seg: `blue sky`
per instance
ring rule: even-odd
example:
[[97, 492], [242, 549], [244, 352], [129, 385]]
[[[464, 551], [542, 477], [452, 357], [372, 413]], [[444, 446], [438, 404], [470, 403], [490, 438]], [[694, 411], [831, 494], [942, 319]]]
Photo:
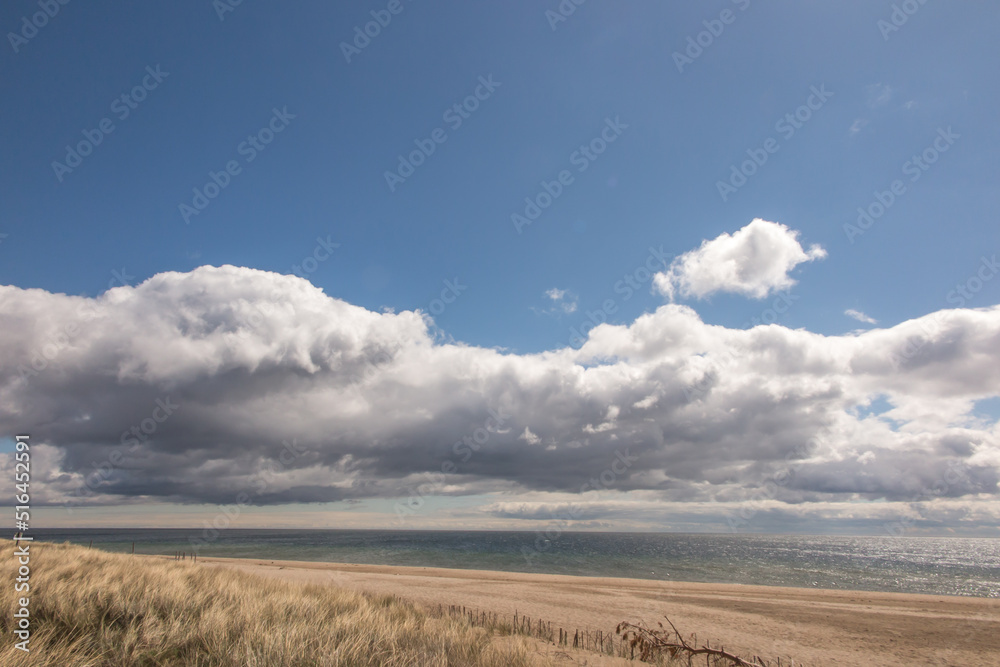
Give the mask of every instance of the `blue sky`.
[[[690, 4], [588, 0], [559, 21], [557, 1], [445, 5], [416, 0], [345, 5], [263, 2], [69, 3], [29, 27], [41, 4], [18, 0], [0, 8], [3, 119], [0, 129], [0, 285], [12, 286], [6, 308], [11, 377], [74, 303], [58, 294], [96, 296], [125, 284], [132, 287], [101, 303], [140, 319], [88, 330], [92, 347], [61, 375], [32, 381], [41, 407], [10, 408], [1, 422], [10, 433], [34, 427], [67, 455], [62, 466], [95, 466], [123, 429], [145, 418], [155, 397], [230, 400], [242, 390], [210, 383], [196, 390], [143, 354], [171, 342], [153, 331], [167, 310], [185, 322], [172, 329], [182, 339], [194, 320], [208, 327], [225, 304], [287, 289], [275, 303], [297, 305], [290, 332], [317, 297], [261, 274], [189, 273], [200, 267], [229, 265], [279, 274], [298, 272], [327, 296], [373, 313], [403, 313], [369, 331], [367, 314], [352, 309], [349, 329], [306, 344], [316, 364], [317, 352], [346, 341], [396, 339], [404, 348], [419, 337], [409, 310], [433, 315], [432, 337], [457, 376], [421, 390], [428, 396], [464, 391], [469, 405], [412, 405], [412, 415], [437, 414], [442, 431], [426, 438], [455, 441], [484, 421], [479, 413], [511, 397], [508, 381], [522, 370], [495, 371], [494, 347], [515, 367], [549, 350], [570, 375], [640, 352], [608, 334], [568, 361], [597, 320], [632, 328], [633, 339], [668, 340], [675, 324], [703, 341], [683, 353], [688, 374], [715, 378], [714, 352], [775, 344], [767, 331], [739, 334], [763, 320], [800, 345], [854, 350], [858, 329], [873, 329], [844, 378], [851, 390], [810, 387], [802, 396], [849, 395], [822, 428], [848, 413], [890, 438], [933, 433], [944, 442], [978, 418], [980, 449], [964, 451], [978, 481], [954, 496], [995, 490], [996, 389], [983, 356], [966, 360], [980, 375], [929, 379], [915, 398], [892, 373], [866, 385], [883, 327], [902, 346], [915, 335], [901, 323], [952, 308], [987, 309], [1000, 303], [1000, 281], [974, 277], [1000, 248], [996, 55], [1000, 15], [981, 4], [882, 2], [776, 2], [740, 0]], [[530, 520], [537, 504], [567, 502], [531, 494], [566, 493], [566, 484], [501, 470], [506, 461], [491, 461], [490, 484], [448, 487], [427, 506], [484, 505], [494, 518]], [[838, 432], [845, 449], [829, 454], [823, 480], [787, 502], [847, 502], [911, 496], [920, 488], [876, 491], [842, 482], [845, 451], [867, 466], [853, 426]], [[83, 389], [115, 376], [124, 388], [133, 369], [142, 369], [143, 401], [108, 419], [107, 438], [78, 425], [103, 413], [115, 392], [90, 400]], [[572, 427], [593, 436], [623, 427], [625, 404], [588, 388], [576, 398], [588, 414]], [[929, 320], [942, 349], [963, 348], [949, 326], [987, 332], [972, 313]], [[691, 253], [720, 238], [743, 253], [721, 288], [709, 265], [725, 254]], [[297, 346], [277, 328], [258, 345], [218, 353], [220, 359]], [[269, 504], [341, 500], [296, 477], [305, 495], [277, 494]], [[545, 442], [544, 426], [519, 414], [514, 435], [526, 447]], [[180, 490], [174, 479], [158, 502], [222, 502], [210, 495]], [[422, 145], [434, 148], [404, 180], [385, 177]], [[529, 226], [514, 222], [546, 189], [557, 196]], [[101, 357], [130, 326], [132, 361]], [[615, 493], [662, 493], [675, 482], [645, 479]], [[737, 285], [741, 275], [769, 264], [777, 273], [773, 282]], [[526, 488], [522, 506], [504, 505], [502, 479]], [[583, 458], [599, 467], [614, 448], [606, 441]], [[396, 488], [366, 499], [389, 515]], [[138, 488], [116, 477], [117, 498], [136, 496]], [[193, 214], [213, 175], [220, 191]], [[98, 144], [77, 162], [67, 151], [89, 141]], [[792, 372], [778, 362], [756, 384]], [[939, 424], [930, 417], [935, 400], [949, 401]], [[627, 399], [642, 411], [655, 404], [651, 395]], [[730, 484], [732, 471], [705, 477], [706, 483]], [[315, 370], [299, 358], [289, 379]], [[873, 213], [871, 226], [858, 228], [859, 208]], [[311, 424], [309, 428], [339, 430], [347, 421]], [[387, 468], [371, 473], [384, 481], [402, 473]], [[780, 461], [786, 441], [764, 449]], [[777, 251], [809, 254], [778, 263]], [[125, 294], [158, 306], [134, 307]], [[20, 342], [15, 325], [35, 334]], [[219, 304], [202, 300], [211, 285]], [[366, 25], [374, 37], [354, 42]], [[265, 366], [246, 361], [251, 377]]]
[[[830, 252], [795, 288], [801, 298], [781, 321], [789, 326], [836, 334], [856, 325], [842, 311], [853, 307], [889, 324], [935, 311], [986, 250], [997, 248], [997, 85], [992, 75], [998, 19], [983, 6], [929, 3], [885, 41], [877, 23], [890, 18], [891, 3], [730, 3], [676, 7], [666, 4], [588, 2], [552, 30], [542, 2], [446, 6], [407, 0], [389, 25], [347, 64], [340, 45], [382, 5], [244, 3], [220, 20], [211, 3], [66, 5], [26, 44], [4, 50], [4, 106], [0, 282], [61, 292], [98, 294], [123, 270], [134, 283], [163, 271], [226, 263], [283, 272], [312, 252], [319, 235], [341, 245], [338, 252], [308, 277], [329, 294], [369, 308], [426, 309], [450, 278], [469, 288], [435, 320], [449, 335], [471, 344], [535, 351], [566, 345], [570, 329], [614, 292], [614, 283], [643, 262], [651, 245], [677, 255], [757, 217], [784, 223]], [[597, 135], [607, 117], [619, 117], [629, 128], [521, 235], [509, 219], [569, 162], [572, 153]], [[962, 138], [865, 234], [850, 245], [843, 228], [901, 173], [903, 163], [932, 144], [938, 129], [950, 127]], [[237, 154], [238, 144], [267, 124], [276, 106], [297, 117], [187, 226], [177, 208]], [[393, 194], [383, 174], [438, 126], [447, 129], [448, 140]], [[59, 182], [51, 164], [107, 116], [116, 126], [92, 155]], [[781, 148], [725, 203], [715, 185], [770, 136]], [[707, 321], [737, 327], [761, 311], [758, 303], [720, 296], [697, 307]], [[681, 73], [671, 56], [728, 7], [735, 20]], [[475, 91], [478, 77], [491, 75], [502, 85], [455, 131], [442, 121], [443, 112]], [[787, 141], [774, 124], [808, 100], [810, 87], [822, 85], [834, 95]], [[170, 74], [122, 121], [110, 106], [157, 65]], [[538, 314], [550, 287], [572, 290], [581, 309], [560, 319]], [[626, 322], [663, 301], [645, 289], [621, 305], [619, 321]], [[0, 25], [15, 31], [35, 3], [6, 5]], [[979, 306], [997, 302], [997, 283], [978, 296]]]

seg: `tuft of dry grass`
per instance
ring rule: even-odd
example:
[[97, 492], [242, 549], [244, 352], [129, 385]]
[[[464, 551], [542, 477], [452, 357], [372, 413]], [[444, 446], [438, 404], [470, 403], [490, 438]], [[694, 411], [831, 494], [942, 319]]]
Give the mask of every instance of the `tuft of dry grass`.
[[[13, 584], [0, 587], [0, 664], [9, 667], [281, 667], [415, 666], [526, 667], [541, 664], [523, 640], [502, 639], [459, 618], [434, 617], [397, 598], [361, 594], [326, 585], [280, 582], [233, 570], [200, 567], [190, 562], [147, 559], [73, 546], [40, 543], [31, 545], [31, 654], [14, 648], [12, 615], [18, 598], [26, 594], [15, 592]], [[11, 548], [0, 551], [0, 571], [12, 573], [18, 568]]]

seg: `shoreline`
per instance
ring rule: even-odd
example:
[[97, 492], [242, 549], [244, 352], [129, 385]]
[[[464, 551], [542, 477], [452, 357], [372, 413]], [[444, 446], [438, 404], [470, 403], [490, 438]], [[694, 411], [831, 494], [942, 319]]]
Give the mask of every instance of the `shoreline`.
[[[597, 575], [584, 575], [469, 568], [454, 568], [430, 566], [413, 566], [304, 560], [272, 559], [252, 557], [199, 556], [197, 563], [229, 564], [234, 566], [252, 564], [256, 566], [318, 570], [372, 574], [390, 571], [395, 574], [435, 576], [452, 576], [459, 579], [477, 579], [502, 580], [510, 578], [529, 580], [533, 578], [543, 581], [564, 579], [569, 581], [582, 580], [606, 583], [645, 583], [657, 586], [728, 589], [733, 588], [764, 594], [773, 591], [799, 592], [804, 594], [859, 595], [898, 597], [902, 599], [925, 598], [944, 601], [955, 600], [995, 601], [1000, 609], [1000, 599], [980, 596], [915, 593], [892, 591], [872, 591], [860, 589], [784, 586], [765, 584], [747, 584], [735, 582], [707, 582], [639, 577], [612, 577]], [[172, 556], [164, 554], [140, 554], [135, 556], [173, 560]]]
[[[950, 540], [914, 536], [874, 538], [867, 542], [841, 536], [793, 536], [760, 534], [642, 533], [606, 533], [562, 532], [568, 542], [558, 550], [526, 553], [521, 538], [532, 537], [523, 531], [290, 529], [253, 530], [232, 528], [217, 546], [214, 534], [203, 531], [145, 528], [140, 531], [90, 529], [47, 531], [39, 538], [56, 542], [92, 543], [107, 551], [129, 551], [132, 540], [143, 553], [170, 555], [181, 549], [219, 557], [329, 561], [348, 563], [481, 569], [595, 577], [618, 576], [628, 569], [628, 576], [653, 580], [752, 585], [976, 597], [1000, 597], [1000, 550], [1000, 540], [979, 537]], [[619, 552], [617, 535], [625, 536], [624, 551]], [[807, 548], [804, 555], [795, 552]]]
[[[1000, 600], [992, 598], [755, 585], [685, 582], [619, 577], [591, 577], [571, 575], [284, 560], [199, 557], [198, 566], [231, 568], [280, 579], [332, 585], [379, 594], [394, 594], [428, 608], [453, 605], [511, 615], [515, 612], [552, 623], [563, 628], [612, 632], [619, 621], [643, 621], [654, 626], [667, 615], [686, 636], [696, 632], [699, 640], [723, 644], [736, 652], [809, 664], [878, 665], [991, 665], [1000, 647], [1000, 633], [995, 632], [1000, 616]], [[171, 556], [144, 555], [140, 557], [172, 560]]]

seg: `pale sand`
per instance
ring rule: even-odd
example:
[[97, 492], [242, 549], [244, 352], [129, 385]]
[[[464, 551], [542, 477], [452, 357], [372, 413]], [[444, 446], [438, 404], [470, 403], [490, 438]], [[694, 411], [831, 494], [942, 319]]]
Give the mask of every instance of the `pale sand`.
[[[613, 632], [617, 622], [642, 620], [654, 624], [667, 615], [686, 636], [691, 633], [742, 654], [789, 658], [806, 665], [946, 665], [967, 666], [1000, 664], [1000, 600], [977, 598], [644, 580], [531, 574], [488, 571], [240, 559], [204, 558], [198, 564], [230, 567], [278, 578], [335, 585], [378, 593], [392, 593], [424, 605], [459, 605], [507, 614], [517, 612], [570, 630], [585, 629]], [[563, 659], [579, 664], [627, 664], [618, 660], [605, 661], [573, 651]]]

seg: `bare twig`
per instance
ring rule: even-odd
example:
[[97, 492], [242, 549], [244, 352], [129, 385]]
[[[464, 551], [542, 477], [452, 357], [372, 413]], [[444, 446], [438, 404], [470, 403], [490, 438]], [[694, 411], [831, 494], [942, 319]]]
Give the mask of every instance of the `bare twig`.
[[630, 646], [639, 650], [639, 659], [645, 661], [653, 659], [658, 655], [667, 655], [671, 657], [686, 656], [690, 659], [695, 656], [704, 655], [717, 660], [725, 660], [733, 667], [769, 667], [766, 663], [757, 658], [751, 662], [721, 648], [713, 648], [706, 644], [698, 646], [687, 642], [670, 619], [666, 618], [671, 630], [666, 630], [661, 622], [657, 625], [662, 629], [656, 630], [648, 628], [643, 625], [623, 622], [617, 626], [616, 631]]

